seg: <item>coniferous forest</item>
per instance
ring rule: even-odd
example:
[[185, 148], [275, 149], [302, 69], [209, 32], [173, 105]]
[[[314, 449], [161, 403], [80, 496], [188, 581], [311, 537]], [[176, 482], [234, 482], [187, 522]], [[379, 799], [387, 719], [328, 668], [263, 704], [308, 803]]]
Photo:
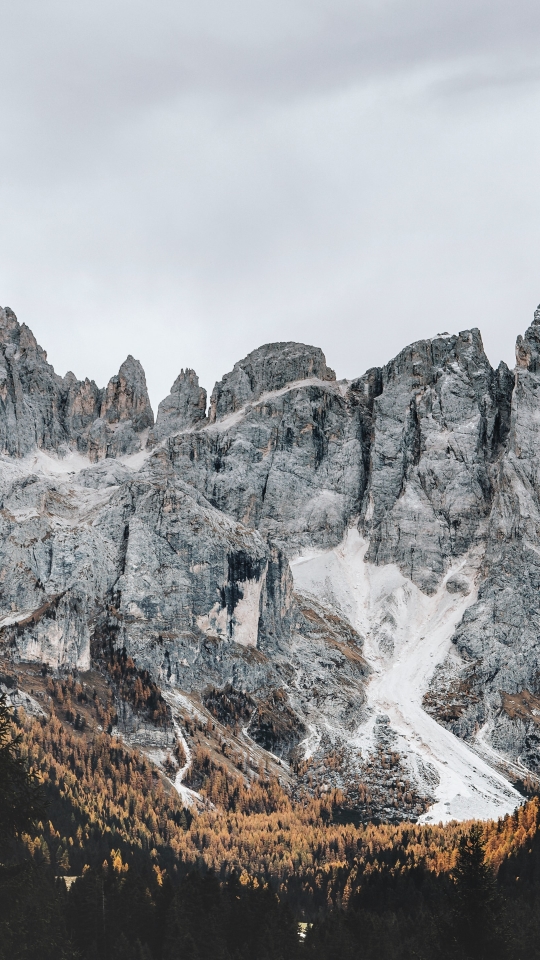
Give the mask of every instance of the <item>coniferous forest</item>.
[[[307, 960], [413, 958], [519, 958], [540, 956], [540, 803], [534, 795], [513, 814], [497, 822], [428, 826], [347, 822], [342, 796], [336, 790], [324, 796], [293, 797], [264, 769], [250, 785], [201, 747], [194, 752], [191, 778], [208, 804], [196, 813], [184, 808], [168, 780], [143, 756], [104, 729], [88, 728], [83, 715], [72, 709], [68, 693], [78, 694], [74, 680], [61, 684], [47, 680], [52, 693], [50, 715], [32, 716], [0, 704], [0, 823], [2, 851], [0, 871], [0, 957], [79, 960], [252, 960]], [[107, 709], [98, 702], [93, 706], [106, 725]]]

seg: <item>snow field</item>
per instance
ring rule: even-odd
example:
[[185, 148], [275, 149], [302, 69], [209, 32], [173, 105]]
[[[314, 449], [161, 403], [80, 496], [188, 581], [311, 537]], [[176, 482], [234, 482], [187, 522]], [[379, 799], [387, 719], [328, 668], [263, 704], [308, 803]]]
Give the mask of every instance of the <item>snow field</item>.
[[[396, 738], [396, 746], [415, 780], [425, 789], [424, 775], [426, 766], [433, 782], [429, 792], [435, 795], [435, 801], [420, 822], [447, 822], [451, 820], [492, 819], [513, 811], [523, 799], [507, 780], [464, 742], [440, 725], [422, 709], [422, 701], [436, 666], [444, 660], [451, 649], [451, 638], [465, 611], [476, 599], [475, 575], [478, 558], [472, 553], [463, 558], [448, 571], [436, 594], [430, 597], [424, 594], [393, 565], [375, 566], [364, 561], [368, 543], [351, 527], [340, 545], [331, 550], [299, 557], [291, 563], [296, 589], [331, 606], [351, 623], [365, 639], [363, 653], [373, 672], [367, 686], [368, 720], [356, 730], [348, 742], [365, 756], [372, 747], [375, 721], [378, 716], [387, 716]], [[470, 592], [466, 596], [446, 591], [446, 581], [458, 572], [469, 580]], [[491, 750], [489, 755], [495, 763], [501, 759]]]

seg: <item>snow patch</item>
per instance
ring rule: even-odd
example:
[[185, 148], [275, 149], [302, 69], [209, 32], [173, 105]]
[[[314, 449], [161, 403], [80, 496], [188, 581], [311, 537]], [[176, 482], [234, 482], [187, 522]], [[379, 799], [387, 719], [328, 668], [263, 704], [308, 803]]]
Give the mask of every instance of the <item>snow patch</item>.
[[186, 807], [199, 807], [205, 803], [203, 797], [197, 792], [190, 789], [182, 783], [192, 764], [192, 754], [177, 719], [174, 715], [174, 709], [180, 707], [186, 709], [192, 714], [202, 719], [206, 719], [200, 712], [196, 711], [189, 699], [176, 691], [162, 689], [163, 696], [173, 711], [173, 723], [176, 735], [183, 747], [187, 762], [177, 772], [174, 781], [170, 781]]
[[[356, 730], [348, 742], [364, 754], [373, 746], [375, 721], [378, 716], [387, 715], [398, 741], [396, 745], [416, 781], [425, 779], [426, 771], [436, 771], [432, 789], [436, 802], [420, 820], [424, 822], [496, 818], [514, 810], [523, 799], [501, 773], [488, 763], [503, 760], [492, 753], [486, 760], [439, 724], [422, 709], [422, 701], [436, 666], [445, 659], [451, 648], [451, 638], [465, 611], [477, 598], [476, 578], [480, 557], [474, 550], [454, 564], [433, 596], [426, 596], [392, 564], [378, 567], [364, 561], [368, 544], [353, 527], [337, 548], [293, 560], [291, 564], [296, 589], [333, 608], [351, 623], [365, 639], [363, 652], [373, 672], [366, 691], [369, 719]], [[446, 582], [458, 574], [470, 582], [471, 590], [466, 596], [446, 590]]]
[[260, 598], [264, 580], [261, 576], [261, 579], [247, 580], [241, 583], [241, 589], [244, 596], [238, 602], [235, 608], [233, 618], [233, 639], [238, 643], [244, 646], [257, 646], [260, 611]]

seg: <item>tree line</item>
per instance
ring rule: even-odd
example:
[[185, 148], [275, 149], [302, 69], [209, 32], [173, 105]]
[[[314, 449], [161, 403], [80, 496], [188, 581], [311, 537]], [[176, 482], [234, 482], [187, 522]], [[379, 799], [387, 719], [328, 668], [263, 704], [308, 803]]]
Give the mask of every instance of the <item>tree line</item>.
[[[196, 816], [182, 807], [179, 797], [146, 759], [104, 732], [89, 733], [53, 713], [39, 718], [12, 713], [0, 702], [0, 960], [57, 960], [202, 960], [206, 958], [229, 960], [327, 960], [427, 958], [516, 960], [540, 955], [540, 805], [536, 797], [497, 823], [435, 826], [339, 823], [339, 793], [296, 800], [263, 770], [251, 785], [200, 749], [195, 754], [192, 777], [211, 804]], [[304, 940], [299, 937], [299, 922], [307, 923]], [[76, 877], [68, 888], [63, 876]]]

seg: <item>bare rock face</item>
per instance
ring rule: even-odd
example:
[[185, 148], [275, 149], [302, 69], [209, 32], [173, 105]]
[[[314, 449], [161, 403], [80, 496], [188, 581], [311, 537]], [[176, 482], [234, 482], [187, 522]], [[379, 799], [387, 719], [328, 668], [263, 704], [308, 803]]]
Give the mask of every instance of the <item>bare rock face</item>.
[[325, 381], [335, 381], [335, 373], [327, 366], [323, 352], [319, 348], [291, 342], [266, 345], [257, 349], [235, 365], [232, 372], [225, 375], [223, 379], [215, 385], [211, 398], [210, 421], [214, 421], [236, 411], [249, 402], [259, 399], [262, 394], [279, 390], [295, 381], [313, 378]]
[[179, 434], [168, 441], [167, 452], [176, 473], [202, 493], [218, 509], [271, 538], [292, 556], [310, 545], [329, 546], [339, 542], [351, 517], [359, 513], [366, 480], [365, 460], [369, 458], [364, 448], [369, 439], [364, 435], [358, 409], [334, 382], [310, 381], [265, 395], [247, 406], [238, 420], [212, 423], [199, 431]]
[[102, 397], [102, 392], [95, 383], [87, 378], [80, 382], [70, 370], [64, 379], [65, 391], [65, 399], [64, 408], [66, 421], [70, 426], [70, 434], [78, 444], [79, 448], [84, 448], [84, 438], [95, 422], [100, 416]]
[[129, 355], [120, 368], [118, 375], [112, 378], [106, 388], [102, 397], [100, 416], [107, 424], [113, 425], [130, 420], [134, 432], [140, 432], [152, 426], [154, 421], [152, 409], [150, 405], [144, 371], [139, 361]]
[[199, 386], [199, 381], [195, 371], [188, 369], [182, 369], [172, 387], [169, 395], [159, 404], [156, 424], [150, 432], [148, 440], [148, 446], [153, 446], [162, 439], [179, 433], [186, 429], [200, 424], [205, 421], [206, 415], [207, 394], [205, 390]]
[[493, 467], [493, 498], [485, 540], [485, 555], [477, 603], [469, 608], [453, 639], [459, 658], [458, 674], [472, 692], [451, 725], [458, 735], [471, 736], [484, 724], [488, 741], [497, 749], [514, 757], [519, 757], [532, 769], [540, 772], [540, 728], [536, 697], [540, 690], [540, 556], [537, 548], [540, 531], [540, 429], [539, 425], [540, 395], [540, 307], [524, 337], [517, 337], [515, 383], [511, 398], [511, 413], [506, 443]]
[[0, 450], [11, 456], [24, 456], [37, 447], [49, 450], [57, 449], [67, 438], [63, 420], [63, 402], [62, 381], [47, 362], [47, 357], [26, 325], [19, 325], [16, 316], [10, 308], [0, 309]]
[[351, 518], [359, 514], [368, 475], [374, 399], [380, 387], [380, 371], [373, 370], [350, 385], [336, 383], [334, 372], [328, 369], [322, 351], [302, 344], [272, 344], [253, 352], [220, 382], [214, 390], [209, 424], [171, 436], [166, 445], [167, 454], [176, 473], [205, 496], [213, 506], [269, 537], [291, 556], [310, 546], [332, 546], [340, 541]]
[[367, 559], [377, 563], [396, 562], [405, 574], [427, 592], [434, 592], [451, 560], [485, 538], [494, 493], [492, 465], [509, 431], [509, 410], [513, 379], [504, 364], [494, 372], [485, 356], [479, 331], [474, 330], [413, 344], [382, 370], [380, 394], [374, 402], [370, 478], [362, 511], [362, 529], [371, 540]]
[[[87, 454], [93, 462], [103, 458], [117, 457], [137, 453], [142, 447], [141, 435], [153, 425], [153, 414], [150, 404], [144, 371], [139, 361], [129, 355], [120, 368], [118, 375], [112, 378], [106, 388], [100, 392], [99, 416], [91, 422], [87, 430], [77, 437], [79, 449]], [[85, 382], [83, 393], [87, 390]]]
[[[45, 661], [55, 666], [89, 667], [91, 634], [105, 632], [162, 680], [175, 676], [188, 688], [205, 683], [207, 674], [224, 683], [253, 660], [258, 673], [267, 660], [256, 650], [263, 638], [289, 637], [298, 617], [288, 565], [284, 557], [259, 536], [219, 513], [173, 475], [159, 457], [143, 474], [118, 475], [112, 485], [100, 465], [79, 477], [11, 476], [2, 489], [0, 562], [3, 572], [0, 618], [0, 641], [14, 649], [20, 658]], [[88, 482], [93, 471], [95, 484]]]
[[[317, 741], [320, 756], [349, 740], [348, 757], [366, 715], [365, 692], [370, 670], [363, 653], [364, 633], [383, 659], [404, 654], [412, 607], [423, 611], [433, 599], [458, 613], [449, 628], [447, 658], [432, 670], [424, 707], [458, 736], [540, 771], [540, 307], [524, 337], [518, 337], [516, 373], [489, 365], [478, 329], [412, 343], [387, 365], [347, 382], [337, 382], [320, 349], [295, 343], [270, 344], [252, 352], [215, 386], [207, 420], [205, 392], [193, 370], [183, 370], [160, 405], [155, 426], [141, 365], [130, 356], [103, 390], [90, 380], [57, 376], [31, 333], [8, 308], [0, 311], [0, 647], [21, 659], [43, 660], [59, 668], [89, 665], [93, 648], [104, 640], [126, 651], [159, 681], [202, 695], [207, 686], [248, 691], [257, 712], [252, 728], [266, 742], [273, 707], [280, 715], [279, 753]], [[330, 550], [346, 565], [351, 537], [359, 547], [366, 591], [396, 579], [388, 609], [373, 606], [371, 594], [354, 594], [362, 577], [352, 575], [338, 587], [351, 593], [344, 607], [335, 606], [331, 596], [295, 596], [290, 563], [320, 556], [321, 582]]]
[[[395, 562], [420, 588], [433, 592], [451, 562], [484, 538], [493, 496], [492, 466], [508, 435], [513, 378], [504, 364], [494, 372], [485, 355], [478, 330], [413, 344], [383, 369], [375, 369], [347, 385], [311, 377], [284, 387], [280, 377], [257, 380], [258, 401], [252, 397], [241, 409], [230, 396], [223, 411], [238, 410], [233, 418], [216, 419], [198, 432], [181, 433], [169, 441], [169, 455], [177, 473], [203, 493], [215, 507], [275, 539], [290, 557], [311, 546], [330, 547], [338, 543], [355, 517], [370, 542], [368, 560], [380, 564]], [[270, 354], [273, 364], [278, 346], [284, 350], [286, 378], [294, 374], [287, 364], [290, 345], [272, 345]], [[234, 382], [247, 382], [244, 366], [238, 365], [230, 376]], [[225, 396], [226, 377], [213, 399]], [[250, 356], [266, 358], [263, 349]]]
[[36, 449], [64, 453], [72, 447], [87, 455], [93, 460], [130, 454], [141, 449], [141, 437], [153, 423], [153, 415], [148, 396], [144, 372], [140, 363], [131, 356], [123, 363], [117, 376], [113, 377], [104, 390], [88, 379], [80, 382], [71, 371], [61, 379], [47, 362], [47, 356], [26, 326], [19, 324], [13, 310], [0, 308], [0, 451], [12, 456], [24, 457]]

